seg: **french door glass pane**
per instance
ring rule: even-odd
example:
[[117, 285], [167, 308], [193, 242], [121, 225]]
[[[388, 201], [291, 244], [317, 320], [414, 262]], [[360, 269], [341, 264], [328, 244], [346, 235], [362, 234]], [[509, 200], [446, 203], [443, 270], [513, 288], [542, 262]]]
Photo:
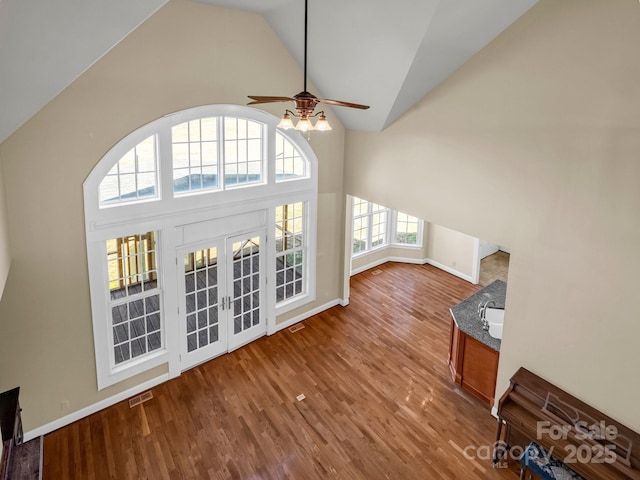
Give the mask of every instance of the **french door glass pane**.
[[233, 314], [234, 334], [238, 334], [258, 324], [260, 320], [259, 311], [260, 307], [259, 290], [259, 279], [260, 268], [259, 264], [260, 256], [259, 237], [254, 237], [244, 241], [234, 242], [232, 246], [233, 252], [232, 264], [233, 268]]

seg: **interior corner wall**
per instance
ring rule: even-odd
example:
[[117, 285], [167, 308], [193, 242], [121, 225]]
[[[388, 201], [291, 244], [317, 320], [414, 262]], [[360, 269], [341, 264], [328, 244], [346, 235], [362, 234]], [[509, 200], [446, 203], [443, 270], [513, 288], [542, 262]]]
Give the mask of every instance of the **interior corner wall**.
[[435, 224], [429, 223], [428, 236], [426, 237], [427, 253], [427, 258], [435, 263], [456, 271], [467, 277], [472, 277], [474, 269], [474, 260], [475, 238], [460, 232]]
[[[9, 240], [8, 223], [6, 205], [4, 179], [1, 157], [0, 159], [0, 301], [1, 301], [9, 272], [11, 263], [11, 253]], [[0, 330], [2, 327], [2, 321], [0, 318]]]
[[380, 133], [347, 131], [345, 192], [409, 212], [431, 222], [511, 247], [509, 283], [497, 389], [498, 398], [519, 366], [525, 367], [640, 432], [640, 383], [636, 380], [640, 359], [640, 304], [638, 297], [640, 226], [640, 114], [640, 65], [636, 48], [640, 43], [640, 9], [637, 2], [622, 0], [542, 0], [392, 125]]
[[[90, 304], [83, 207], [83, 182], [96, 164], [111, 147], [135, 129], [169, 113], [207, 104], [247, 104], [247, 94], [297, 91], [302, 70], [260, 15], [183, 0], [171, 0], [90, 68], [0, 145], [3, 169], [9, 234], [13, 257], [11, 270], [0, 306], [0, 390], [20, 385], [25, 431], [29, 431], [167, 373], [164, 365], [144, 374], [101, 391], [97, 390]], [[312, 136], [310, 143], [319, 160], [318, 244], [317, 281], [317, 300], [306, 308], [311, 309], [341, 297], [342, 272], [341, 252], [344, 241], [343, 212], [344, 129], [331, 111], [325, 110], [333, 127], [332, 135]], [[281, 115], [282, 104], [265, 106], [270, 113]]]
[[410, 263], [423, 263], [426, 259], [425, 248], [420, 248], [404, 247], [400, 245], [388, 245], [383, 247], [370, 251], [352, 258], [351, 263], [351, 270], [352, 272], [365, 270], [381, 264], [387, 261], [396, 261]]

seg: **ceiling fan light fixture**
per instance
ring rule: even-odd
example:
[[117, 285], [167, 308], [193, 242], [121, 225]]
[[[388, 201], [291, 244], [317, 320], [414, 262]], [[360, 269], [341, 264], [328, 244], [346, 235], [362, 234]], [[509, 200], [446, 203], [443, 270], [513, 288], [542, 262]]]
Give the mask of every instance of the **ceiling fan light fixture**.
[[287, 129], [295, 128], [295, 127], [289, 113], [285, 112], [285, 113], [277, 126], [278, 128]]
[[[307, 91], [307, 59], [308, 7], [308, 0], [305, 0], [304, 13], [304, 65], [303, 70], [304, 74], [303, 91], [291, 97], [269, 96], [248, 96], [252, 101], [247, 104], [252, 105], [276, 102], [286, 102], [291, 101], [295, 103], [295, 112], [287, 109], [278, 125], [279, 128], [286, 129], [294, 128], [299, 131], [308, 132], [312, 130], [327, 131], [332, 130], [323, 111], [314, 114], [315, 107], [320, 103], [345, 107], [361, 109], [368, 109], [370, 106], [341, 101], [324, 99], [319, 98]], [[315, 128], [309, 119], [320, 115]], [[297, 124], [295, 126], [291, 117], [298, 118]]]
[[314, 128], [308, 117], [302, 117], [300, 119], [295, 127], [295, 129], [299, 131], [306, 132], [314, 129]]
[[320, 116], [314, 128], [314, 130], [321, 131], [328, 131], [332, 130], [332, 128], [327, 119], [324, 113], [325, 112], [320, 112]]

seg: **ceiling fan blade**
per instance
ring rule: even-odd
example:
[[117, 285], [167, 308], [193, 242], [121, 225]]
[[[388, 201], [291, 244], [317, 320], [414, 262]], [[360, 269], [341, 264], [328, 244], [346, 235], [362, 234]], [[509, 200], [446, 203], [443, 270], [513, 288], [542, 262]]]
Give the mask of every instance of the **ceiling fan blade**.
[[320, 102], [323, 103], [331, 105], [342, 106], [346, 107], [362, 109], [366, 109], [371, 108], [367, 105], [364, 105], [347, 102], [327, 99], [319, 99]]
[[247, 96], [254, 101], [248, 103], [247, 105], [259, 104], [264, 103], [281, 102], [292, 101], [296, 100], [290, 97], [268, 96]]

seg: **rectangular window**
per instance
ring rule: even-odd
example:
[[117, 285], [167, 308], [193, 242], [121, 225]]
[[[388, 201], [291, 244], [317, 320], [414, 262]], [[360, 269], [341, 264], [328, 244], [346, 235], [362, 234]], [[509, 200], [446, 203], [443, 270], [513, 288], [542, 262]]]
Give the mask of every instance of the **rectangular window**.
[[395, 239], [395, 243], [406, 245], [421, 245], [420, 230], [420, 220], [416, 217], [411, 216], [401, 212], [397, 212]]
[[117, 366], [126, 362], [162, 348], [161, 303], [161, 294], [159, 286], [156, 250], [156, 232], [146, 233], [133, 235], [107, 240], [107, 259], [110, 296], [109, 308], [110, 312], [113, 353], [113, 364]]
[[226, 186], [242, 185], [262, 182], [263, 156], [263, 127], [260, 123], [239, 118], [231, 117], [224, 117], [224, 181]]
[[359, 254], [387, 244], [389, 236], [387, 231], [388, 227], [389, 209], [381, 205], [377, 204], [355, 197], [353, 200], [353, 241], [352, 248], [353, 254]]
[[173, 170], [173, 179], [174, 191], [176, 195], [203, 190], [214, 190], [219, 188], [218, 169], [218, 118], [212, 117], [193, 120], [173, 126], [171, 134], [172, 142]]
[[306, 247], [305, 234], [305, 204], [300, 202], [275, 207], [276, 278], [276, 302], [279, 303], [305, 293], [305, 269], [306, 265], [305, 252]]
[[371, 229], [370, 248], [373, 248], [387, 244], [387, 220], [389, 212], [387, 208], [377, 204], [370, 203], [370, 223]]

